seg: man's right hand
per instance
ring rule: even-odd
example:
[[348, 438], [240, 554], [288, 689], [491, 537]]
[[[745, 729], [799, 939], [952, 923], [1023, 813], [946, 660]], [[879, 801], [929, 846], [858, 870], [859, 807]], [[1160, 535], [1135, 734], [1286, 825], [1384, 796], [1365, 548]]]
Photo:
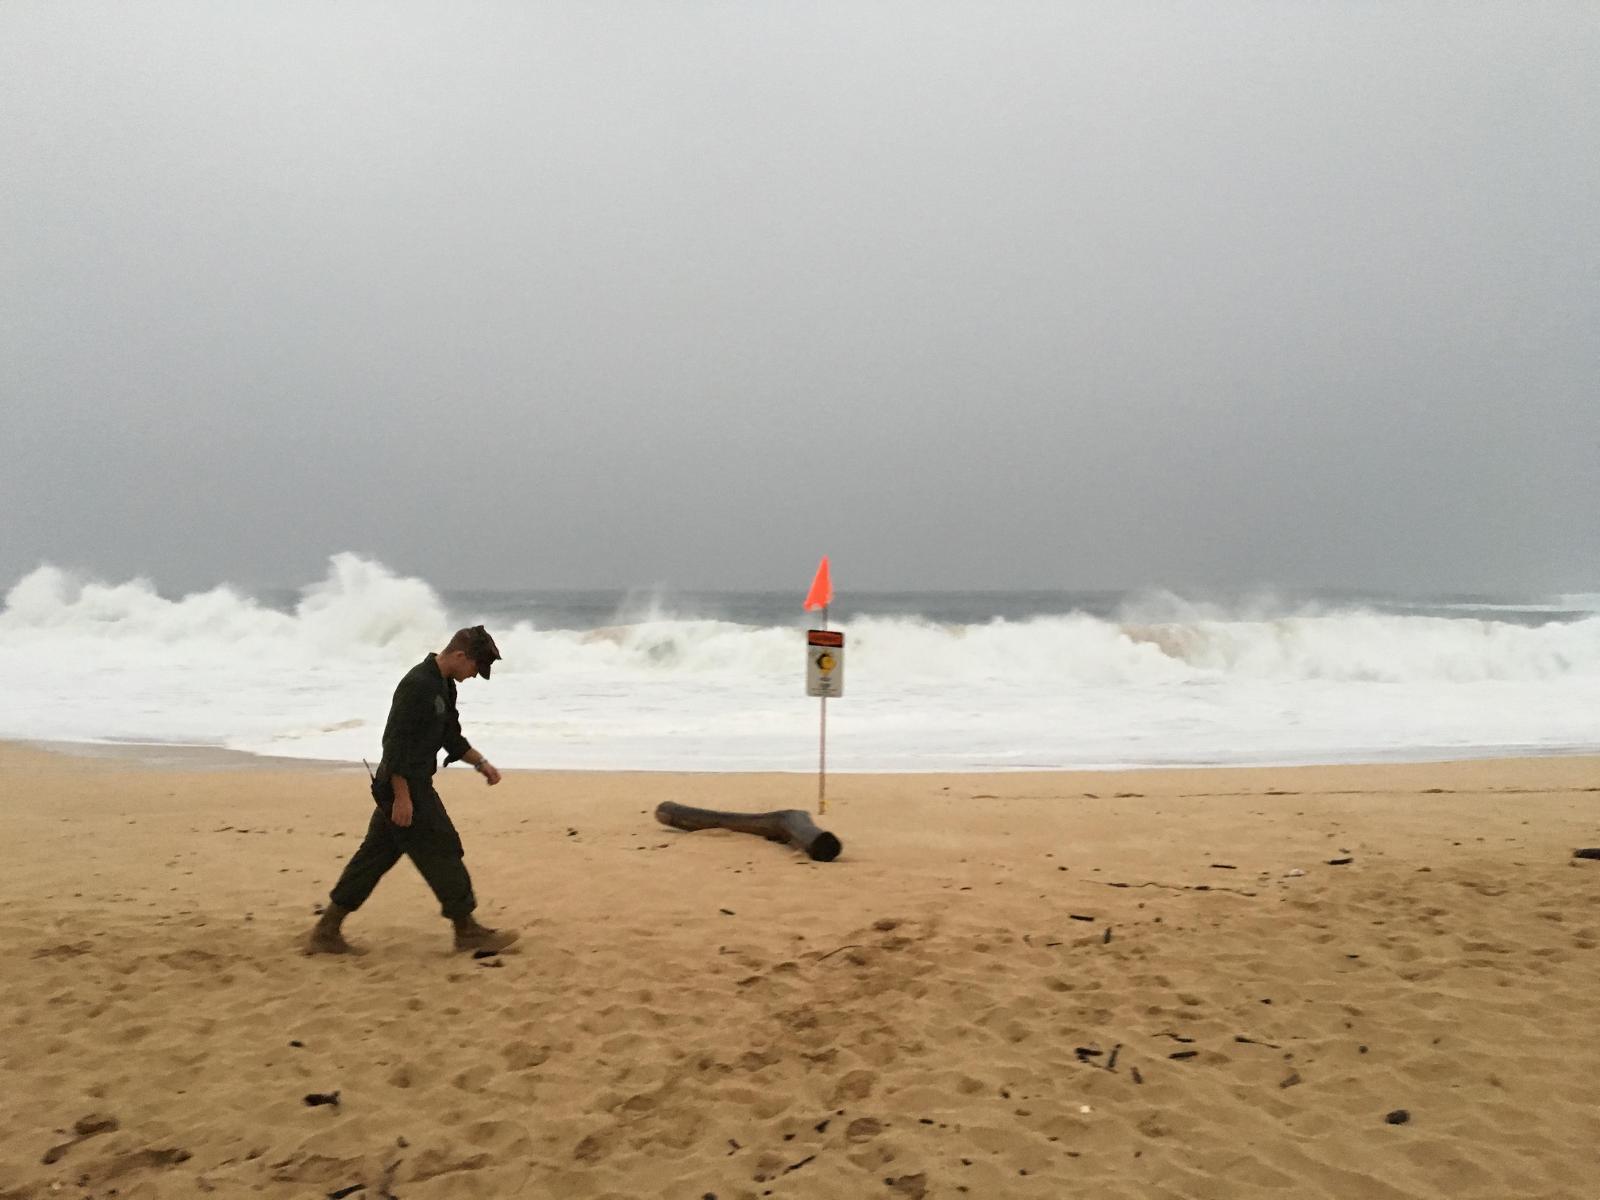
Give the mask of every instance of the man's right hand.
[[395, 775], [392, 779], [393, 797], [390, 812], [391, 821], [397, 827], [406, 828], [411, 826], [413, 819], [413, 807], [409, 783], [403, 776]]

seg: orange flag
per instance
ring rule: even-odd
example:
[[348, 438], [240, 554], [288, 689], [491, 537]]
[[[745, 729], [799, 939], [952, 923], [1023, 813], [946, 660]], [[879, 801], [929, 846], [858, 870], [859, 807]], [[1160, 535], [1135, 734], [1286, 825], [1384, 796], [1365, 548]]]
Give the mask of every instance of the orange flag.
[[831, 583], [828, 557], [824, 555], [821, 560], [804, 604], [804, 609], [808, 611], [825, 608], [830, 604], [833, 594]]

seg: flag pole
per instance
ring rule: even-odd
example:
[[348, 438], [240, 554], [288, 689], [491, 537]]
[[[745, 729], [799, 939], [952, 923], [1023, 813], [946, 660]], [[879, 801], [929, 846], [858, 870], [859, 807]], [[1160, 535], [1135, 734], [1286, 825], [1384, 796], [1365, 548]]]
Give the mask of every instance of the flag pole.
[[[823, 555], [804, 602], [804, 611], [810, 612], [820, 609], [822, 613], [822, 631], [829, 630], [829, 606], [832, 596], [832, 589], [828, 557]], [[826, 697], [832, 685], [832, 677], [818, 674], [815, 691], [820, 700], [818, 796], [818, 814], [826, 812]], [[829, 638], [823, 638], [820, 644], [825, 648], [813, 659], [808, 656], [808, 682], [813, 669], [821, 671], [823, 662], [830, 662], [832, 645]], [[837, 644], [842, 645], [842, 636]]]
[[[826, 775], [826, 704], [827, 696], [823, 694], [820, 698], [819, 761], [818, 815], [823, 815], [826, 811], [825, 789]], [[829, 627], [828, 616], [828, 606], [824, 603], [823, 610], [822, 627], [825, 631]]]

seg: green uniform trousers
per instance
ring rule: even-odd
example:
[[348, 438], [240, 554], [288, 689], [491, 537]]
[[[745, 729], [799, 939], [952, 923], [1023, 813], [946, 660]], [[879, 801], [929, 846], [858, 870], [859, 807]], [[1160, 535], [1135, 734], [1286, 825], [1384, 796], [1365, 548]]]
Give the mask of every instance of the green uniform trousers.
[[376, 806], [363, 842], [343, 871], [330, 896], [333, 903], [353, 912], [361, 907], [382, 877], [404, 856], [409, 856], [438, 900], [444, 917], [454, 920], [470, 915], [477, 907], [459, 836], [432, 783], [418, 780], [410, 783], [414, 822], [407, 828], [396, 827], [391, 818], [394, 793], [390, 782], [375, 782], [371, 788]]

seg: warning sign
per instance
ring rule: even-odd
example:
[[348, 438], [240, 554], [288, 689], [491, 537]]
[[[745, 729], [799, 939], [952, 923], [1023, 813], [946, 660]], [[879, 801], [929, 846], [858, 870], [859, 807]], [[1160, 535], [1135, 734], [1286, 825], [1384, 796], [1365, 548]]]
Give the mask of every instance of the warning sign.
[[843, 695], [844, 669], [844, 636], [843, 632], [824, 630], [808, 630], [807, 635], [807, 696], [836, 697]]

